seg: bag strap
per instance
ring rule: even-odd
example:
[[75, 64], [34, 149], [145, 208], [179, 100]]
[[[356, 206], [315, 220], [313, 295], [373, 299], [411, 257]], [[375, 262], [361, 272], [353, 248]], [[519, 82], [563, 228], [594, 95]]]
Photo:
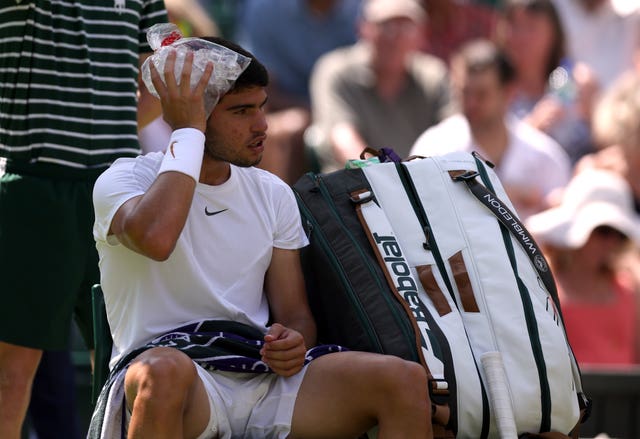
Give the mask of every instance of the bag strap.
[[[391, 290], [400, 301], [409, 314], [416, 333], [416, 338], [420, 362], [427, 368], [433, 376], [444, 381], [444, 364], [435, 355], [435, 350], [432, 346], [431, 337], [427, 334], [430, 330], [428, 322], [423, 316], [429, 312], [417, 293], [418, 284], [410, 270], [402, 248], [385, 213], [375, 201], [371, 191], [356, 193], [352, 193], [351, 198], [354, 202], [358, 218], [377, 258], [378, 264], [384, 273], [387, 282]], [[408, 301], [409, 293], [411, 302]]]
[[449, 387], [444, 372], [444, 363], [438, 358], [436, 351], [440, 347], [432, 345], [437, 340], [428, 334], [431, 330], [427, 316], [429, 312], [417, 293], [417, 283], [411, 272], [409, 266], [391, 225], [385, 213], [374, 200], [373, 193], [369, 190], [358, 190], [350, 194], [351, 200], [355, 205], [357, 216], [377, 258], [380, 267], [384, 273], [390, 289], [402, 305], [411, 321], [416, 337], [416, 345], [420, 362], [427, 372], [429, 380], [429, 393], [432, 404], [432, 418], [438, 425], [445, 427], [442, 433], [451, 434], [447, 427], [449, 423], [451, 415], [448, 402], [450, 395]]

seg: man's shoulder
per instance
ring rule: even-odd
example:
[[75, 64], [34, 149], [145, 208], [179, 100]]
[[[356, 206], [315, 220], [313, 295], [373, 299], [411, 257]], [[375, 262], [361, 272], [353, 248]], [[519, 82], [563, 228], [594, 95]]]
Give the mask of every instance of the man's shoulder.
[[411, 56], [411, 60], [409, 66], [410, 71], [419, 79], [424, 79], [432, 81], [444, 81], [448, 73], [448, 69], [445, 63], [439, 58], [429, 54], [420, 52], [416, 52]]
[[164, 157], [164, 152], [160, 151], [155, 151], [145, 154], [141, 154], [135, 157], [128, 157], [119, 158], [114, 161], [110, 168], [127, 168], [125, 167], [134, 168], [139, 167], [158, 168]]
[[315, 65], [314, 70], [318, 75], [325, 76], [349, 76], [352, 72], [362, 68], [366, 64], [367, 50], [360, 42], [356, 44], [337, 48], [330, 51], [319, 57]]
[[564, 151], [562, 147], [559, 143], [546, 133], [515, 117], [509, 117], [507, 120], [507, 124], [515, 140], [524, 147], [540, 150], [551, 151], [555, 151], [559, 150]]
[[234, 167], [234, 169], [242, 180], [248, 181], [261, 187], [268, 187], [289, 189], [289, 186], [278, 176], [264, 169], [253, 166], [249, 167]]
[[456, 151], [463, 151], [469, 149], [470, 139], [469, 128], [465, 118], [460, 114], [455, 114], [432, 126], [422, 133], [413, 146], [410, 153], [412, 155], [420, 155], [425, 156], [440, 155]]
[[118, 179], [122, 176], [126, 175], [138, 180], [147, 180], [155, 178], [164, 156], [164, 152], [152, 152], [145, 155], [140, 155], [136, 157], [124, 157], [116, 159], [107, 170], [104, 171], [99, 178], [99, 181]]
[[549, 135], [525, 122], [514, 117], [507, 119], [507, 123], [512, 136], [512, 144], [520, 150], [525, 150], [542, 158], [545, 158], [557, 165], [570, 166], [570, 160], [567, 153], [561, 145]]

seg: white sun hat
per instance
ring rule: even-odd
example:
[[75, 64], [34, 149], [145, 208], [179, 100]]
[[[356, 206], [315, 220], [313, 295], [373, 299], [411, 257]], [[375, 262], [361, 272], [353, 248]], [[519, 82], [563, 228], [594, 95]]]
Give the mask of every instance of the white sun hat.
[[560, 205], [529, 217], [526, 222], [526, 227], [540, 243], [547, 243], [555, 246], [569, 248], [578, 248], [584, 245], [594, 229], [600, 226], [609, 226], [621, 232], [640, 246], [640, 218], [634, 209], [632, 192], [627, 182], [619, 175], [609, 171], [591, 169], [584, 171], [573, 177], [563, 193], [562, 201]]

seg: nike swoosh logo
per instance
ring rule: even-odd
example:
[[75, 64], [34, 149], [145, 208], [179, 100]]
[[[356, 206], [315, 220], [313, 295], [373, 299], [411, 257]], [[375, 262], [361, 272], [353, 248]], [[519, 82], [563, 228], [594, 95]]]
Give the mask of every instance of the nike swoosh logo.
[[175, 158], [174, 148], [174, 144], [178, 143], [175, 141], [173, 141], [170, 145], [170, 152], [173, 158]]
[[223, 212], [227, 211], [229, 209], [224, 209], [217, 211], [209, 211], [207, 207], [205, 205], [205, 213], [207, 216], [211, 216], [216, 215]]

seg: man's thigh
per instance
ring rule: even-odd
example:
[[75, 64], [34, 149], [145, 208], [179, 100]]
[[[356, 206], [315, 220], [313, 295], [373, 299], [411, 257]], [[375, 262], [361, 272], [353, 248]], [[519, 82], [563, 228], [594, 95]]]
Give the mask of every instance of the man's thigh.
[[326, 355], [313, 360], [308, 366], [308, 370], [299, 392], [292, 423], [292, 437], [319, 437], [356, 437], [376, 424], [376, 414], [381, 400], [385, 397], [378, 382], [390, 375], [390, 371], [401, 370], [405, 360], [390, 356], [352, 351]]

